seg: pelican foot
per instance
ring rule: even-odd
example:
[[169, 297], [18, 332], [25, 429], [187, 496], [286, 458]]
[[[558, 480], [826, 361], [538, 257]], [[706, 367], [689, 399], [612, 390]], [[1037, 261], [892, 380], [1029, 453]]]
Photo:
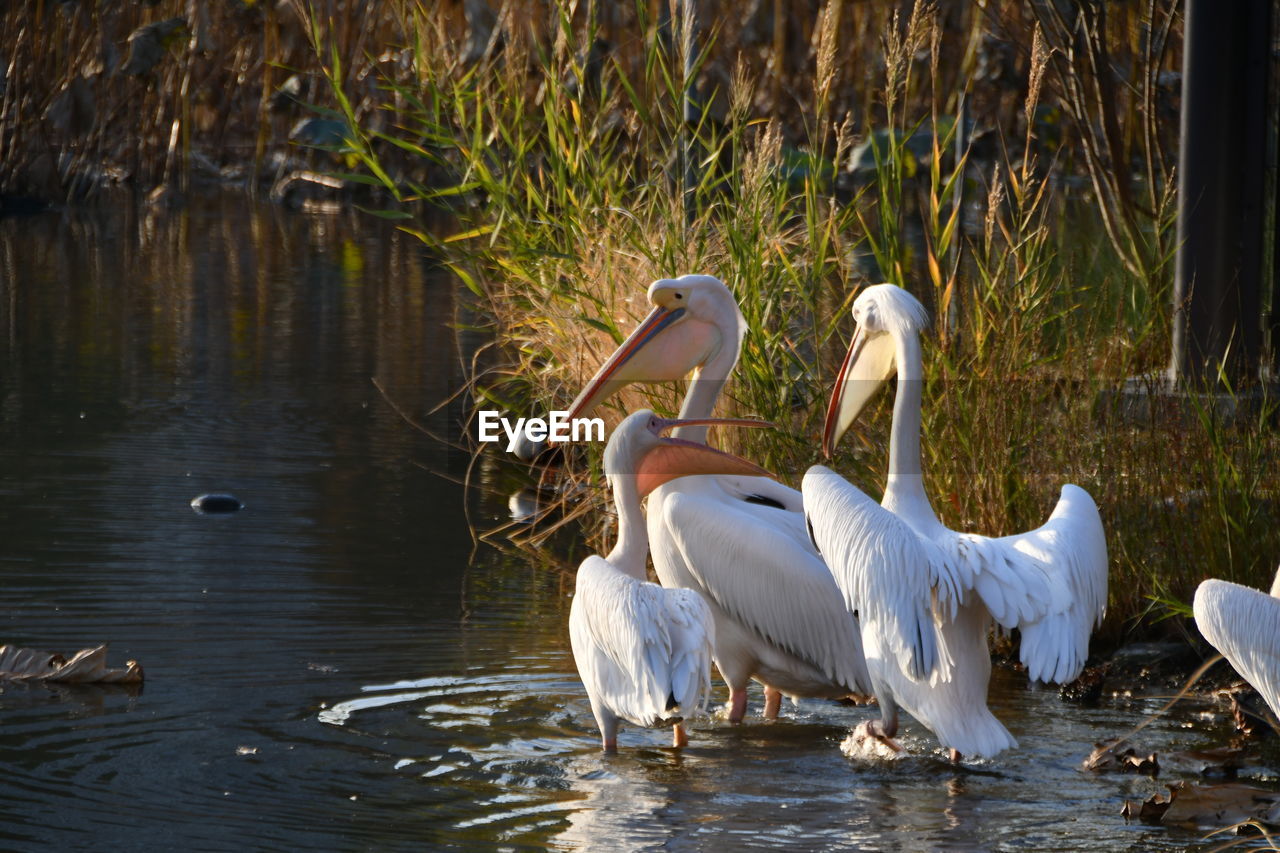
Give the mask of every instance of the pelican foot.
[[894, 759], [899, 757], [905, 752], [902, 746], [892, 738], [882, 732], [879, 720], [861, 722], [840, 745], [841, 752], [850, 758], [867, 759]]

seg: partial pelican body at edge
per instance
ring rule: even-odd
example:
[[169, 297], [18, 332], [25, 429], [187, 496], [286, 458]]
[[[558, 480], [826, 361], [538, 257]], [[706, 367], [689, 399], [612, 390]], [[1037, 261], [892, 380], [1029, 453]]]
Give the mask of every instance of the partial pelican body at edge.
[[1201, 633], [1228, 661], [1235, 670], [1260, 693], [1274, 714], [1280, 717], [1280, 572], [1278, 570], [1269, 594], [1249, 587], [1217, 579], [1204, 580], [1197, 588], [1193, 602], [1193, 612], [1196, 624]]

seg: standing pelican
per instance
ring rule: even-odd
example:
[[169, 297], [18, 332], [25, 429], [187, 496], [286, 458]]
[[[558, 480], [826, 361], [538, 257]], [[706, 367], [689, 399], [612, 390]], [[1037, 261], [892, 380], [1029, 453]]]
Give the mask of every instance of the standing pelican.
[[[640, 501], [662, 482], [691, 473], [763, 474], [757, 466], [704, 445], [662, 436], [664, 430], [690, 423], [659, 418], [649, 410], [634, 412], [617, 427], [606, 446], [604, 465], [618, 514], [618, 540], [607, 557], [589, 556], [578, 569], [569, 622], [572, 650], [607, 752], [616, 750], [619, 719], [641, 726], [674, 725], [674, 746], [681, 747], [688, 743], [681, 717], [704, 706], [709, 689], [714, 623], [708, 606], [697, 593], [683, 589], [666, 589], [645, 580], [648, 542]], [[761, 426], [763, 421], [716, 421], [736, 425]]]
[[1105, 537], [1095, 504], [1085, 491], [1068, 483], [1047, 523], [1031, 532], [998, 538], [955, 532], [941, 525], [925, 493], [920, 461], [921, 401], [923, 371], [919, 334], [927, 322], [923, 306], [903, 289], [887, 284], [867, 288], [853, 303], [857, 331], [840, 371], [826, 418], [823, 447], [828, 455], [869, 399], [896, 371], [897, 377], [887, 483], [880, 506], [826, 467], [814, 466], [805, 475], [802, 492], [815, 543], [830, 565], [851, 607], [858, 607], [868, 669], [882, 712], [881, 720], [862, 724], [853, 735], [854, 744], [868, 736], [884, 741], [896, 734], [898, 704], [932, 730], [957, 761], [961, 753], [989, 757], [1017, 743], [985, 705], [991, 665], [986, 636], [993, 621], [1006, 630], [1021, 629], [1021, 658], [1032, 680], [1063, 682], [1076, 678], [1085, 662], [1091, 628], [1101, 621], [1106, 604], [1107, 560]]
[[1197, 588], [1193, 603], [1194, 618], [1201, 633], [1260, 694], [1274, 713], [1280, 718], [1280, 572], [1278, 570], [1269, 595], [1248, 587], [1217, 579], [1204, 580]]
[[[710, 605], [716, 624], [715, 661], [730, 689], [729, 720], [737, 723], [745, 716], [748, 684], [753, 677], [765, 685], [765, 717], [777, 716], [782, 696], [834, 698], [867, 693], [869, 684], [855, 615], [845, 605], [831, 572], [813, 548], [805, 530], [801, 494], [767, 477], [723, 474], [681, 478], [657, 487], [649, 497], [647, 523], [655, 569], [664, 587], [697, 590]], [[736, 362], [747, 325], [730, 290], [719, 280], [704, 274], [654, 281], [647, 292], [654, 309], [609, 358], [570, 406], [570, 417], [581, 417], [629, 383], [673, 381], [693, 373], [679, 416], [688, 419], [707, 419]], [[705, 443], [706, 426], [697, 420], [676, 429], [675, 436]]]

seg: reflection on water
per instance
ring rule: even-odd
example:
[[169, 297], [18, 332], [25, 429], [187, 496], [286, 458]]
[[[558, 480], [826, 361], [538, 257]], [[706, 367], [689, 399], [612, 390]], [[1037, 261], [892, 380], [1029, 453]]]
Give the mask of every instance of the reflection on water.
[[[458, 389], [472, 341], [450, 329], [460, 317], [453, 286], [410, 239], [369, 218], [301, 216], [236, 199], [158, 217], [128, 209], [0, 221], [0, 641], [67, 651], [108, 641], [113, 662], [139, 659], [149, 678], [143, 690], [0, 685], [0, 849], [471, 849], [475, 846], [566, 850], [773, 849], [1183, 849], [1197, 836], [1123, 823], [1121, 803], [1164, 790], [1154, 779], [1083, 774], [1077, 767], [1096, 739], [1127, 729], [1161, 703], [1152, 699], [1085, 710], [1001, 675], [992, 702], [1024, 746], [996, 761], [951, 767], [917, 726], [905, 731], [911, 757], [884, 764], [851, 763], [837, 744], [868, 711], [819, 701], [788, 709], [778, 723], [694, 720], [688, 750], [667, 749], [668, 732], [625, 729], [618, 756], [600, 755], [587, 701], [569, 656], [566, 625], [571, 575], [473, 545], [466, 520], [494, 526], [526, 511], [526, 494], [508, 505], [511, 478], [486, 463], [475, 476], [501, 495], [463, 495], [466, 455], [449, 449], [460, 411], [436, 405]], [[1143, 745], [1156, 750], [1221, 742], [1223, 722], [1185, 714], [1153, 726]], [[235, 494], [246, 508], [231, 515], [197, 515], [190, 499], [213, 491]], [[444, 440], [412, 428], [400, 412]]]

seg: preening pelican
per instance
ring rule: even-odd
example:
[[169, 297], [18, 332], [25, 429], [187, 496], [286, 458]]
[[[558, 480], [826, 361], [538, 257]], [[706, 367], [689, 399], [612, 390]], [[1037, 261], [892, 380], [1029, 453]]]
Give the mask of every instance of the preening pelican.
[[[619, 719], [641, 726], [674, 725], [674, 746], [681, 747], [688, 743], [681, 717], [704, 707], [709, 692], [714, 623], [709, 607], [696, 592], [684, 589], [666, 589], [645, 580], [648, 542], [641, 505], [642, 498], [665, 481], [690, 473], [761, 474], [763, 470], [748, 462], [697, 443], [662, 436], [662, 431], [690, 423], [659, 418], [649, 410], [634, 412], [617, 427], [606, 446], [604, 466], [618, 514], [618, 539], [607, 557], [589, 556], [578, 569], [569, 622], [572, 650], [607, 752], [616, 750]], [[722, 421], [727, 424], [761, 426], [763, 421]]]
[[1280, 571], [1278, 571], [1269, 594], [1227, 581], [1212, 579], [1202, 582], [1196, 590], [1193, 603], [1194, 618], [1201, 633], [1262, 696], [1274, 714], [1280, 717]]
[[867, 288], [853, 303], [857, 331], [841, 368], [826, 417], [823, 446], [828, 455], [873, 394], [897, 373], [887, 484], [880, 506], [826, 467], [814, 466], [805, 475], [802, 490], [814, 541], [835, 574], [851, 608], [858, 608], [868, 669], [882, 712], [881, 720], [860, 725], [852, 738], [890, 739], [896, 733], [898, 705], [932, 730], [957, 761], [960, 753], [989, 757], [1017, 743], [986, 706], [986, 695], [991, 666], [986, 637], [992, 622], [1021, 632], [1020, 656], [1032, 680], [1063, 682], [1076, 678], [1085, 663], [1091, 629], [1102, 620], [1106, 601], [1108, 556], [1098, 509], [1086, 491], [1068, 483], [1047, 523], [1031, 532], [998, 538], [954, 532], [940, 523], [923, 488], [920, 447], [923, 371], [919, 334], [926, 324], [925, 308], [903, 289], [887, 284]]
[[[800, 493], [766, 477], [726, 474], [681, 478], [657, 487], [649, 497], [647, 523], [655, 569], [664, 587], [697, 590], [710, 606], [716, 622], [715, 661], [730, 689], [729, 720], [739, 722], [746, 713], [746, 688], [753, 677], [765, 685], [765, 717], [776, 717], [782, 696], [835, 698], [868, 692], [869, 686], [856, 619], [844, 603], [831, 572], [813, 548], [805, 529]], [[731, 291], [713, 276], [689, 275], [652, 282], [647, 294], [654, 309], [597, 372], [570, 407], [570, 417], [581, 417], [629, 383], [673, 381], [693, 373], [679, 416], [686, 419], [707, 419], [737, 360], [746, 325]], [[706, 426], [699, 422], [678, 427], [675, 436], [705, 443]]]

